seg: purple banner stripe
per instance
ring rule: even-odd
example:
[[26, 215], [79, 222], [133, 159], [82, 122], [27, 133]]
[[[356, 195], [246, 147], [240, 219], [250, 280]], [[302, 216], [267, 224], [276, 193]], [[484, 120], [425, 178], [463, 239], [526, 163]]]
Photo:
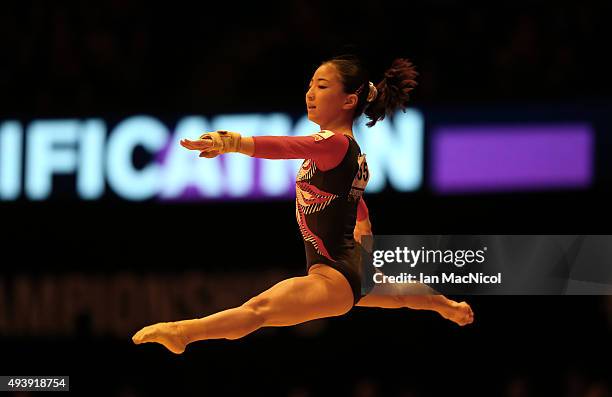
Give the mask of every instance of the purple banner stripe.
[[543, 125], [514, 125], [443, 126], [434, 130], [431, 155], [432, 183], [434, 190], [440, 193], [491, 191], [536, 190], [571, 187], [576, 188], [588, 187], [591, 183], [593, 170], [593, 133], [589, 124], [545, 124]]

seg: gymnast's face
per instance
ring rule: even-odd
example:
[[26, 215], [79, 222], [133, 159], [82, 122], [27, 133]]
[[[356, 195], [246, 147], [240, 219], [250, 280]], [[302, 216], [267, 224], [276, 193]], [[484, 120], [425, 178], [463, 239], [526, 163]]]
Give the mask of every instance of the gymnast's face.
[[318, 68], [314, 74], [309, 84], [309, 88], [306, 94], [306, 101], [308, 112], [308, 119], [313, 122], [323, 127], [331, 124], [345, 113], [349, 113], [353, 111], [358, 97], [354, 94], [346, 94], [339, 74], [335, 66], [330, 63], [325, 63]]

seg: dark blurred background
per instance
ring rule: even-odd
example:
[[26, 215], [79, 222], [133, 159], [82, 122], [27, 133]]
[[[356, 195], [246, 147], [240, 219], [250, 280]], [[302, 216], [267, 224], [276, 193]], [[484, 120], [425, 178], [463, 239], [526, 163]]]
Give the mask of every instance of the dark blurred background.
[[[46, 201], [33, 201], [24, 196], [0, 202], [0, 336], [2, 375], [70, 375], [72, 394], [115, 396], [182, 395], [359, 396], [524, 396], [601, 397], [610, 395], [612, 302], [609, 296], [456, 296], [472, 304], [476, 321], [463, 329], [430, 312], [357, 308], [341, 318], [316, 320], [296, 327], [263, 329], [238, 341], [209, 341], [192, 344], [182, 356], [174, 356], [158, 345], [133, 346], [130, 338], [135, 331], [151, 323], [203, 316], [239, 304], [282, 279], [304, 274], [305, 258], [291, 200], [165, 203], [154, 200], [128, 201], [111, 195], [89, 202], [58, 190]], [[3, 2], [0, 6], [0, 121], [100, 117], [112, 123], [135, 114], [151, 114], [172, 125], [182, 115], [269, 112], [304, 114], [304, 93], [311, 75], [322, 60], [345, 51], [356, 52], [366, 61], [376, 82], [395, 57], [409, 57], [421, 72], [411, 105], [424, 113], [426, 123], [513, 121], [589, 121], [595, 130], [594, 179], [588, 187], [440, 195], [432, 191], [427, 178], [429, 151], [425, 151], [425, 181], [411, 193], [390, 189], [366, 196], [375, 234], [610, 234], [612, 100], [608, 56], [610, 3], [591, 1], [564, 3], [503, 2], [484, 6], [455, 1], [401, 2], [339, 2], [305, 1], [200, 4], [193, 5], [125, 0], [103, 2]]]

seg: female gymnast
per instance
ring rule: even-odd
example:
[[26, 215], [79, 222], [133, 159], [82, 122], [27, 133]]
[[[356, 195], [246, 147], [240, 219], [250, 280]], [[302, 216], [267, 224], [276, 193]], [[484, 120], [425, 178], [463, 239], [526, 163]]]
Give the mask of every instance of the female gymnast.
[[190, 342], [211, 339], [239, 339], [262, 327], [290, 326], [316, 319], [344, 315], [354, 306], [386, 308], [406, 308], [431, 310], [462, 326], [473, 322], [473, 313], [467, 302], [457, 302], [440, 295], [427, 292], [423, 295], [390, 293], [380, 289], [390, 285], [377, 285], [366, 295], [362, 296], [359, 243], [363, 235], [372, 235], [368, 209], [362, 196], [369, 177], [367, 163], [352, 133], [353, 122], [363, 113], [369, 118], [368, 127], [407, 105], [410, 91], [416, 86], [416, 72], [411, 62], [405, 59], [396, 59], [378, 84], [372, 84], [362, 63], [355, 56], [339, 56], [323, 62], [315, 71], [306, 94], [307, 118], [320, 126], [321, 131], [307, 136], [241, 136], [238, 132], [218, 131], [204, 134], [196, 141], [185, 139], [180, 142], [183, 147], [200, 152], [200, 157], [212, 158], [224, 153], [237, 152], [253, 157], [269, 159], [305, 159], [296, 177], [296, 216], [306, 249], [307, 275], [283, 280], [240, 306], [197, 319], [154, 324], [143, 328], [132, 337], [134, 343], [158, 342], [175, 354], [181, 354]]

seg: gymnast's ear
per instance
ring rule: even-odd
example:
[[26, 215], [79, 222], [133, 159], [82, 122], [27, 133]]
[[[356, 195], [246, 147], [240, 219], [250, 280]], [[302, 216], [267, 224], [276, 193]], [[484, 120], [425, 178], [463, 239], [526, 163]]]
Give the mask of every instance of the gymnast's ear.
[[344, 104], [343, 103], [342, 109], [348, 110], [353, 109], [357, 106], [358, 96], [355, 94], [348, 94], [346, 98]]

